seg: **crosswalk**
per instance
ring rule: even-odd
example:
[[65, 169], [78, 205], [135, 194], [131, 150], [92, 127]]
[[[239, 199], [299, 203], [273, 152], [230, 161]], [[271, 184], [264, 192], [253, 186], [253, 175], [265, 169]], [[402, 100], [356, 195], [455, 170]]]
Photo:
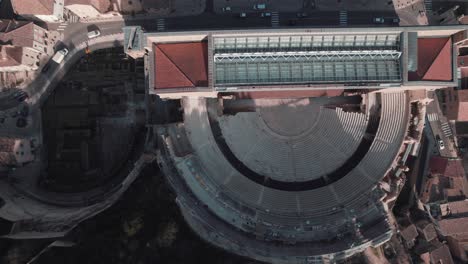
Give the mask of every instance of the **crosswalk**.
[[432, 13], [432, 0], [424, 0], [424, 3], [426, 10], [427, 13]]
[[441, 125], [442, 132], [444, 133], [445, 137], [450, 137], [452, 136], [452, 132], [450, 127], [448, 123], [447, 122], [443, 122]]
[[279, 17], [279, 13], [277, 12], [272, 12], [271, 15], [271, 23], [272, 27], [279, 27], [280, 22]]
[[339, 22], [341, 26], [346, 26], [348, 22], [348, 15], [347, 11], [340, 11], [339, 14]]
[[428, 120], [431, 122], [438, 121], [439, 119], [438, 115], [435, 113], [432, 113], [428, 114]]
[[63, 22], [58, 26], [57, 31], [64, 31], [68, 25], [68, 22]]
[[157, 31], [164, 31], [165, 29], [165, 19], [157, 19]]

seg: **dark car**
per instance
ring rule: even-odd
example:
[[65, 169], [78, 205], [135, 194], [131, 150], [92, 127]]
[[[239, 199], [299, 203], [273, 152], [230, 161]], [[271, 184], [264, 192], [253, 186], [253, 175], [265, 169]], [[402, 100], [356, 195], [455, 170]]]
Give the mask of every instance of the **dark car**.
[[13, 95], [16, 100], [20, 102], [21, 102], [27, 99], [28, 98], [29, 98], [28, 94], [25, 92], [20, 90], [20, 91], [15, 92]]
[[50, 66], [50, 63], [48, 63], [42, 68], [41, 72], [44, 73], [45, 73], [49, 70]]

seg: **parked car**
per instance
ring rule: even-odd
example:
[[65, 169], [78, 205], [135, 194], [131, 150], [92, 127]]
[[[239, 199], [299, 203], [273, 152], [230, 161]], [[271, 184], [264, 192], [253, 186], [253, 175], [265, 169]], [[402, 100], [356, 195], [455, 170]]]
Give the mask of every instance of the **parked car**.
[[261, 12], [261, 17], [271, 17], [271, 13], [269, 12], [263, 12], [262, 14]]
[[50, 63], [46, 63], [48, 64], [45, 64], [43, 68], [41, 70], [42, 73], [46, 73], [49, 69], [50, 67]]
[[439, 140], [438, 142], [439, 146], [439, 149], [442, 150], [446, 147], [445, 146], [443, 140]]
[[64, 48], [64, 49], [57, 51], [53, 57], [52, 58], [53, 62], [54, 61], [58, 64], [60, 64], [68, 53], [69, 52], [68, 49]]
[[266, 9], [266, 4], [262, 3], [260, 4], [255, 4], [253, 7], [254, 10], [262, 10]]
[[394, 23], [399, 23], [400, 21], [400, 19], [398, 18], [393, 18], [392, 21]]
[[443, 141], [438, 134], [437, 136], [436, 134], [436, 139], [439, 149], [442, 150], [445, 148], [445, 145]]
[[89, 33], [87, 34], [89, 39], [90, 39], [100, 36], [101, 32], [100, 34], [100, 31], [96, 29], [96, 30], [91, 31], [87, 32]]
[[248, 17], [246, 16], [248, 15], [244, 12], [243, 12], [239, 14], [239, 17], [244, 18]]
[[377, 17], [373, 19], [373, 22], [377, 24], [383, 24], [385, 21], [383, 17]]
[[222, 10], [224, 12], [231, 12], [231, 7], [229, 6], [225, 7], [223, 7]]
[[13, 96], [17, 101], [21, 102], [28, 98], [29, 97], [27, 93], [24, 91], [18, 91], [14, 93]]

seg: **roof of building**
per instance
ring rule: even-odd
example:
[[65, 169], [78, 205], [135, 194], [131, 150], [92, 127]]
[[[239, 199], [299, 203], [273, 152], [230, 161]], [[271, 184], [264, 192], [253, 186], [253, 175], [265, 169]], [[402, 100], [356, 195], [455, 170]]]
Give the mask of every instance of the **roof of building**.
[[409, 241], [411, 241], [415, 239], [418, 235], [417, 229], [416, 228], [414, 224], [412, 224], [402, 230], [401, 231], [400, 233], [404, 240]]
[[468, 238], [468, 217], [461, 217], [457, 218], [453, 218], [440, 220], [438, 223], [441, 231], [444, 236], [462, 237], [467, 238]]
[[34, 40], [34, 23], [27, 21], [5, 20], [0, 20], [0, 44], [9, 44], [17, 46], [26, 47], [32, 47]]
[[354, 34], [315, 35], [253, 36], [213, 36], [213, 80], [215, 87], [225, 88], [221, 86], [237, 86], [318, 83], [349, 83], [372, 82], [400, 82], [402, 78], [399, 65], [401, 56], [399, 34], [367, 34], [358, 33]]
[[459, 201], [449, 202], [444, 204], [440, 204], [440, 208], [442, 216], [461, 216], [468, 215], [468, 200], [462, 200], [464, 201]]
[[468, 90], [457, 90], [458, 102], [456, 110], [456, 120], [459, 121], [468, 121]]
[[70, 5], [76, 4], [85, 5], [90, 5], [97, 9], [100, 13], [103, 13], [108, 12], [111, 6], [110, 0], [65, 0], [65, 6]]
[[465, 171], [463, 167], [462, 160], [460, 159], [450, 159], [438, 156], [432, 156], [430, 162], [430, 170], [431, 174], [439, 174], [448, 177], [464, 177], [465, 175]]
[[431, 262], [432, 263], [451, 264], [455, 263], [454, 262], [449, 249], [447, 245], [443, 245], [438, 248], [430, 252]]
[[421, 221], [417, 223], [418, 230], [419, 230], [426, 241], [430, 241], [437, 237], [437, 234], [435, 228], [433, 224], [427, 221]]
[[418, 38], [418, 68], [416, 72], [410, 72], [408, 78], [412, 81], [424, 80], [427, 81], [448, 81], [452, 80], [452, 41], [449, 37], [442, 38]]
[[207, 46], [207, 42], [191, 42], [187, 43], [159, 44], [153, 44], [155, 60], [155, 70], [154, 85], [155, 89], [179, 88], [196, 87], [204, 87], [208, 86], [208, 77]]
[[14, 149], [15, 143], [17, 139], [11, 138], [0, 137], [0, 166], [12, 166], [17, 164], [16, 158], [13, 153]]
[[11, 0], [13, 9], [16, 14], [21, 15], [33, 14], [34, 15], [51, 15], [53, 14], [54, 4], [54, 0]]
[[0, 152], [12, 152], [13, 150], [16, 139], [12, 138], [10, 138], [0, 137]]
[[22, 60], [22, 48], [13, 46], [0, 45], [0, 67], [4, 67], [15, 66], [20, 65]]

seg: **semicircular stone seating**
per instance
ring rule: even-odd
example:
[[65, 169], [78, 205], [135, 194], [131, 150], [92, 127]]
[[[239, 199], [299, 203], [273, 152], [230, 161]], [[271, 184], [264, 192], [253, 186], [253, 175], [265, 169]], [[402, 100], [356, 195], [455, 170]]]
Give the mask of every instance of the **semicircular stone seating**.
[[223, 135], [229, 147], [238, 159], [255, 172], [280, 181], [302, 181], [316, 179], [334, 170], [345, 162], [357, 148], [364, 134], [367, 124], [365, 114], [344, 112], [339, 108], [333, 109], [323, 108], [320, 104], [310, 100], [308, 104], [294, 105], [290, 106], [280, 101], [278, 105], [260, 106], [256, 112], [247, 112], [239, 113], [233, 116], [223, 116], [219, 120]]
[[[329, 185], [311, 190], [299, 191], [284, 191], [270, 188], [254, 182], [237, 171], [223, 154], [216, 142], [209, 120], [206, 98], [184, 98], [184, 123], [187, 136], [194, 150], [189, 159], [179, 159], [175, 165], [188, 184], [199, 184], [198, 188], [192, 187], [193, 193], [209, 206], [215, 201], [220, 199], [219, 192], [237, 202], [265, 214], [310, 219], [334, 214], [334, 210], [340, 206], [353, 204], [357, 209], [367, 200], [356, 198], [367, 194], [385, 174], [395, 159], [406, 132], [408, 116], [408, 103], [404, 92], [381, 93], [380, 97], [381, 111], [380, 124], [369, 150], [360, 163], [345, 176]], [[322, 175], [336, 168], [352, 155], [364, 135], [367, 123], [367, 115], [360, 113], [343, 112], [340, 108], [332, 109], [319, 106], [315, 106], [314, 122], [310, 122], [307, 127], [289, 135], [281, 134], [266, 125], [260, 111], [253, 113], [239, 113], [234, 116], [222, 116], [218, 118], [222, 134], [234, 154], [251, 169], [259, 173], [285, 181], [299, 181]], [[296, 117], [298, 122], [307, 116]], [[215, 213], [219, 209], [212, 208]]]

